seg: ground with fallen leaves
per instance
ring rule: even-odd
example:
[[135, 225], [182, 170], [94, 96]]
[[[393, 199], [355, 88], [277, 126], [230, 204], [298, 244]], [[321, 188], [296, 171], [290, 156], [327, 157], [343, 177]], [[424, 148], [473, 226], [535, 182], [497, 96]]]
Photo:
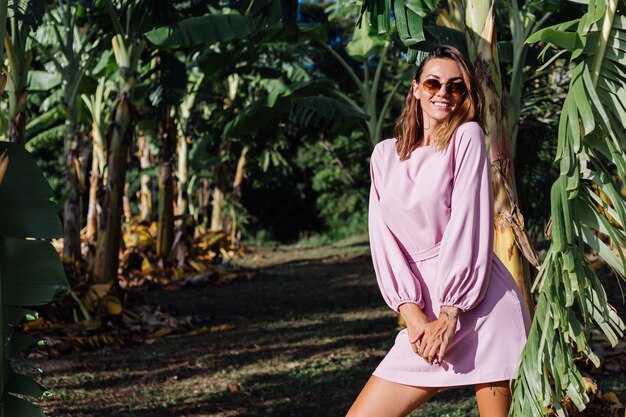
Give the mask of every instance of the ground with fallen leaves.
[[[105, 417], [143, 416], [234, 417], [277, 416], [319, 417], [344, 415], [371, 372], [392, 344], [397, 330], [396, 318], [383, 302], [375, 282], [366, 238], [362, 236], [323, 247], [303, 249], [296, 246], [273, 248], [254, 248], [237, 263], [259, 272], [223, 285], [184, 286], [175, 290], [150, 290], [143, 294], [151, 304], [164, 306], [181, 317], [199, 317], [212, 330], [195, 334], [172, 334], [117, 349], [107, 348], [91, 352], [73, 353], [52, 359], [35, 359], [36, 364], [44, 371], [40, 380], [53, 394], [40, 404], [48, 416]], [[471, 387], [441, 392], [420, 410], [420, 416], [477, 417]], [[620, 373], [595, 375], [602, 390], [615, 392], [622, 401], [626, 390], [626, 383]]]

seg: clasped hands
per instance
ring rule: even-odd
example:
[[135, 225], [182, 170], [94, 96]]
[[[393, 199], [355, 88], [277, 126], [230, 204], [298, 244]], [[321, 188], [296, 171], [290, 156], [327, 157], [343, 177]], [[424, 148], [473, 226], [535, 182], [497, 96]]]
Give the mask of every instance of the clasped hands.
[[407, 326], [408, 335], [411, 346], [415, 353], [419, 355], [430, 364], [435, 363], [441, 364], [448, 346], [456, 332], [459, 309], [452, 307], [442, 306], [440, 312], [439, 318], [431, 322], [416, 304], [405, 303], [400, 306], [400, 313]]

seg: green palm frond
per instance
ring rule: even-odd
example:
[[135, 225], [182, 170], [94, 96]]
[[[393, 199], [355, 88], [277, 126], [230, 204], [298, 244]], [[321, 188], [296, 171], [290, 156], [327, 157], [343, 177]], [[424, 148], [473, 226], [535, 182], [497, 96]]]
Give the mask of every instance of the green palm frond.
[[626, 136], [622, 121], [626, 119], [626, 17], [615, 15], [617, 1], [590, 1], [587, 13], [579, 19], [540, 30], [529, 37], [527, 43], [548, 42], [548, 48], [554, 45], [571, 53], [571, 60], [575, 65], [559, 122], [557, 154], [556, 159], [560, 166], [560, 175], [551, 189], [552, 224], [550, 248], [535, 284], [540, 293], [528, 342], [522, 356], [519, 375], [516, 381], [511, 416], [547, 416], [551, 405], [559, 416], [568, 415], [563, 400], [567, 396], [578, 410], [583, 410], [589, 399], [586, 394], [583, 378], [574, 361], [575, 357], [587, 358], [598, 367], [600, 361], [588, 342], [591, 329], [598, 326], [614, 347], [623, 336], [626, 326], [613, 307], [608, 304], [606, 293], [598, 277], [585, 257], [585, 252], [591, 248], [613, 269], [620, 279], [626, 279], [626, 261], [623, 244], [626, 240], [626, 202], [620, 193], [618, 184], [626, 181]]
[[257, 28], [259, 21], [253, 17], [234, 13], [229, 14], [210, 14], [188, 18], [176, 23], [176, 25], [159, 27], [145, 34], [149, 41], [155, 45], [161, 47], [174, 47], [183, 46], [188, 47], [209, 46], [218, 42], [226, 42], [231, 40], [244, 38], [252, 34]]
[[35, 27], [42, 23], [41, 22], [46, 8], [46, 2], [42, 0], [11, 0], [8, 5], [8, 17], [11, 18], [15, 17], [20, 21], [24, 22], [26, 25]]
[[398, 0], [381, 1], [373, 0], [364, 0], [361, 9], [361, 16], [357, 24], [360, 27], [364, 25], [368, 25], [368, 33], [374, 35], [380, 35], [387, 34], [392, 32], [392, 23], [395, 23], [395, 28], [401, 41], [405, 46], [409, 47], [407, 59], [410, 62], [415, 62], [418, 56], [418, 50], [410, 47], [423, 42], [426, 40], [424, 32], [424, 18], [435, 11], [438, 7], [440, 2], [433, 0], [411, 0], [406, 2]]
[[333, 122], [337, 119], [343, 120], [344, 119], [367, 120], [368, 115], [361, 111], [354, 108], [348, 104], [341, 100], [326, 96], [309, 96], [307, 97], [297, 97], [292, 100], [289, 118], [290, 121], [297, 125], [305, 127], [311, 127], [316, 126], [321, 127]]
[[297, 125], [305, 127], [321, 123], [327, 123], [337, 120], [366, 120], [369, 116], [347, 104], [340, 98], [331, 97], [333, 86], [327, 79], [312, 80], [298, 83], [284, 84], [281, 80], [274, 79], [265, 81], [261, 84], [266, 88], [267, 94], [262, 95], [259, 99], [251, 102], [226, 125], [224, 132], [224, 136], [243, 137], [278, 119], [283, 114], [287, 113], [291, 122]]

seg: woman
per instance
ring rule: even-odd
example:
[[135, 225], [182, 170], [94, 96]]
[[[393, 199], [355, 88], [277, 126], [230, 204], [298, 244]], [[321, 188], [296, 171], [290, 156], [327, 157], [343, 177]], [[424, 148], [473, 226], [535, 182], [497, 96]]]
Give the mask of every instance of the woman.
[[439, 46], [426, 57], [417, 70], [402, 113], [396, 124], [396, 138], [384, 140], [375, 147], [371, 159], [372, 183], [369, 212], [369, 228], [372, 257], [379, 286], [387, 304], [400, 315], [408, 327], [397, 335], [395, 344], [374, 372], [348, 413], [347, 417], [386, 417], [405, 416], [444, 387], [474, 385], [480, 414], [484, 417], [507, 417], [510, 404], [510, 381], [516, 375], [519, 356], [525, 343], [530, 321], [527, 308], [510, 274], [493, 252], [493, 226], [492, 187], [481, 122], [483, 100], [476, 77], [469, 63], [455, 47]]

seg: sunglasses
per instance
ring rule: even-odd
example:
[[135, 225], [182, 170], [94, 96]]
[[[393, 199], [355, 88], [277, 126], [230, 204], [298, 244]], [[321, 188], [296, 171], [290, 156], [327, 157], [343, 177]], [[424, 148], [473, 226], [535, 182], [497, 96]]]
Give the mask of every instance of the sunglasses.
[[[447, 93], [451, 95], [456, 97], [460, 97], [464, 96], [467, 92], [467, 88], [463, 82], [448, 82], [446, 85], [446, 89]], [[420, 83], [428, 93], [434, 95], [440, 91], [442, 83], [435, 79], [428, 79]]]

